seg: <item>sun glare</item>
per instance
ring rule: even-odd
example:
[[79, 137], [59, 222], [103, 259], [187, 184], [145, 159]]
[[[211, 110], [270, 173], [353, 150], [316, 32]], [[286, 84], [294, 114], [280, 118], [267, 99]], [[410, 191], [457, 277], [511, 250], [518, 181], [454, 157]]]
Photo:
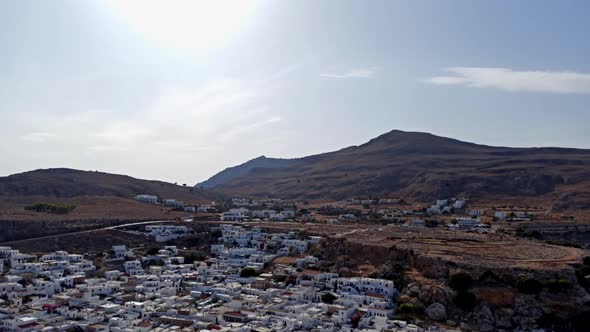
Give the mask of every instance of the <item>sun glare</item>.
[[201, 51], [207, 49], [212, 49], [221, 46], [238, 33], [245, 22], [253, 16], [257, 2], [248, 0], [238, 0], [234, 1], [226, 0], [179, 0], [175, 1], [153, 0], [112, 0], [107, 2], [112, 13], [126, 24], [132, 32], [151, 42], [156, 43], [160, 47], [168, 49], [172, 48], [185, 51]]

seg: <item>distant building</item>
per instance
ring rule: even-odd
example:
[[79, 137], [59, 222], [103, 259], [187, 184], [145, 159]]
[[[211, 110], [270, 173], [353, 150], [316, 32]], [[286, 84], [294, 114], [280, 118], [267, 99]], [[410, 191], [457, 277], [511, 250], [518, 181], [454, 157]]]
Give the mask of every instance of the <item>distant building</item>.
[[231, 209], [228, 211], [223, 213], [222, 216], [222, 220], [225, 221], [244, 221], [247, 217], [246, 213], [250, 210], [243, 208], [238, 208], [236, 209]]
[[474, 219], [465, 218], [461, 219], [458, 219], [457, 222], [459, 229], [470, 229], [478, 227], [480, 224], [481, 223], [479, 219]]
[[468, 212], [467, 214], [471, 216], [476, 216], [478, 217], [484, 215], [484, 211], [479, 209], [471, 209], [466, 212]]
[[507, 213], [504, 211], [497, 211], [494, 213], [494, 217], [499, 220], [506, 220], [507, 218]]
[[135, 199], [142, 202], [153, 204], [157, 204], [158, 202], [158, 197], [154, 195], [149, 195], [141, 194], [143, 195], [139, 195], [135, 196]]
[[164, 199], [163, 202], [164, 205], [173, 207], [175, 208], [184, 207], [184, 202], [176, 200], [177, 199]]
[[466, 201], [461, 199], [457, 199], [453, 204], [453, 208], [458, 209], [463, 209], [466, 205]]
[[408, 222], [408, 225], [415, 227], [425, 227], [426, 224], [424, 220], [413, 220]]

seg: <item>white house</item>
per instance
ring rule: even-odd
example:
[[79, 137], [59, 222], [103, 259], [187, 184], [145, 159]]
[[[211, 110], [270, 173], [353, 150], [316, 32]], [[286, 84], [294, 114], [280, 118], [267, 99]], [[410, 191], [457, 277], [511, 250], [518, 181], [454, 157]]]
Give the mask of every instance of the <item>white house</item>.
[[425, 221], [423, 220], [413, 220], [408, 222], [408, 225], [415, 227], [425, 227]]
[[460, 230], [461, 229], [470, 229], [478, 227], [480, 224], [481, 223], [479, 219], [463, 218], [457, 220], [457, 224]]
[[244, 221], [246, 218], [246, 213], [250, 210], [243, 208], [239, 208], [235, 209], [231, 209], [228, 211], [223, 213], [222, 216], [222, 220], [225, 221]]
[[114, 245], [112, 248], [113, 253], [114, 257], [118, 259], [122, 259], [126, 257], [128, 252], [126, 246], [124, 245]]
[[466, 205], [466, 201], [461, 199], [459, 199], [455, 201], [453, 205], [453, 208], [458, 209], [463, 209]]
[[163, 202], [164, 205], [173, 207], [177, 208], [182, 207], [184, 207], [184, 202], [176, 200], [177, 199], [164, 199]]
[[144, 273], [143, 269], [141, 265], [140, 261], [136, 260], [132, 261], [126, 261], [124, 264], [124, 268], [126, 273], [131, 276], [139, 275], [143, 275]]
[[271, 220], [274, 221], [283, 221], [288, 218], [281, 212], [279, 212], [271, 217]]
[[442, 199], [444, 200], [437, 200], [436, 202], [436, 206], [440, 208], [441, 208], [447, 205], [448, 204], [448, 200], [446, 199]]
[[308, 242], [303, 240], [291, 239], [287, 239], [282, 242], [283, 247], [293, 248], [297, 250], [298, 252], [303, 253], [307, 251], [308, 246]]
[[158, 197], [154, 195], [150, 195], [143, 194], [135, 196], [135, 199], [142, 202], [153, 204], [157, 204], [158, 202]]
[[494, 213], [494, 217], [499, 220], [506, 220], [507, 216], [507, 213], [504, 211], [497, 211]]
[[436, 205], [432, 205], [432, 206], [426, 209], [427, 213], [432, 214], [439, 214], [441, 213], [441, 209], [440, 207]]
[[277, 212], [274, 210], [255, 210], [251, 212], [252, 217], [259, 218], [270, 218], [276, 214]]
[[393, 281], [383, 279], [361, 278], [338, 278], [338, 290], [348, 292], [361, 294], [372, 293], [381, 294], [389, 297], [393, 296], [396, 292]]
[[483, 215], [484, 213], [484, 211], [480, 209], [470, 209], [467, 214], [471, 216], [476, 216], [478, 217]]

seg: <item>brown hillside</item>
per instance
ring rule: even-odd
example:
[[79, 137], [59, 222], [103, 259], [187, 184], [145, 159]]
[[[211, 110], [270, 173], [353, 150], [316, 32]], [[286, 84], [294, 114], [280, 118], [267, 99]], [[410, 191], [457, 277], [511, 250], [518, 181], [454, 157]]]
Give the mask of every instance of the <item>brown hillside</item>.
[[398, 131], [394, 130], [362, 145], [349, 147], [338, 151], [292, 160], [278, 167], [262, 167], [250, 169], [246, 174], [235, 177], [225, 176], [232, 179], [213, 188], [229, 194], [249, 194], [253, 196], [275, 196], [287, 198], [315, 199], [324, 198], [339, 199], [354, 196], [380, 196], [395, 195], [423, 200], [451, 196], [465, 196], [473, 198], [487, 198], [496, 196], [523, 197], [544, 197], [551, 201], [556, 209], [590, 208], [590, 203], [587, 199], [590, 195], [590, 150], [557, 148], [515, 148], [484, 146], [423, 133]]
[[32, 196], [45, 197], [68, 198], [84, 196], [110, 196], [126, 198], [131, 198], [138, 194], [148, 194], [157, 195], [163, 198], [175, 198], [190, 203], [202, 203], [217, 199], [219, 195], [212, 192], [190, 187], [185, 187], [159, 181], [143, 180], [122, 175], [118, 175], [100, 172], [86, 171], [60, 168], [38, 170], [12, 175], [5, 177], [0, 177], [0, 197], [25, 197]]

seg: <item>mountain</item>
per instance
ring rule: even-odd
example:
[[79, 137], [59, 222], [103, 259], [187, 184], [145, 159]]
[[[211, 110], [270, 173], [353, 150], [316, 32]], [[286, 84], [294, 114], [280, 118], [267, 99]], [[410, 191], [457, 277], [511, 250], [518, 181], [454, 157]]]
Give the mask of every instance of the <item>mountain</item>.
[[228, 182], [240, 176], [245, 175], [253, 169], [258, 168], [265, 168], [269, 169], [286, 166], [290, 164], [292, 160], [286, 159], [268, 158], [264, 156], [261, 156], [234, 167], [229, 167], [213, 176], [207, 180], [194, 186], [197, 188], [211, 188]]
[[131, 198], [138, 194], [149, 194], [158, 195], [163, 198], [174, 198], [190, 202], [208, 202], [219, 197], [219, 194], [190, 187], [186, 187], [164, 182], [138, 179], [122, 175], [118, 175], [94, 171], [85, 171], [61, 168], [44, 169], [11, 175], [6, 177], [0, 177], [0, 196], [16, 196], [21, 197], [32, 196], [62, 198], [69, 198], [83, 196], [109, 196]]
[[359, 146], [353, 146], [332, 152], [290, 160], [261, 157], [223, 171], [204, 182], [205, 186], [231, 195], [249, 195], [255, 197], [266, 197], [271, 196], [295, 199], [339, 199], [355, 196], [400, 196], [427, 201], [436, 198], [452, 196], [483, 197], [498, 196], [521, 197], [535, 197], [546, 196], [557, 202], [555, 208], [590, 207], [586, 199], [590, 197], [590, 150], [561, 148], [520, 148], [498, 147], [475, 144], [425, 133], [394, 130]]

